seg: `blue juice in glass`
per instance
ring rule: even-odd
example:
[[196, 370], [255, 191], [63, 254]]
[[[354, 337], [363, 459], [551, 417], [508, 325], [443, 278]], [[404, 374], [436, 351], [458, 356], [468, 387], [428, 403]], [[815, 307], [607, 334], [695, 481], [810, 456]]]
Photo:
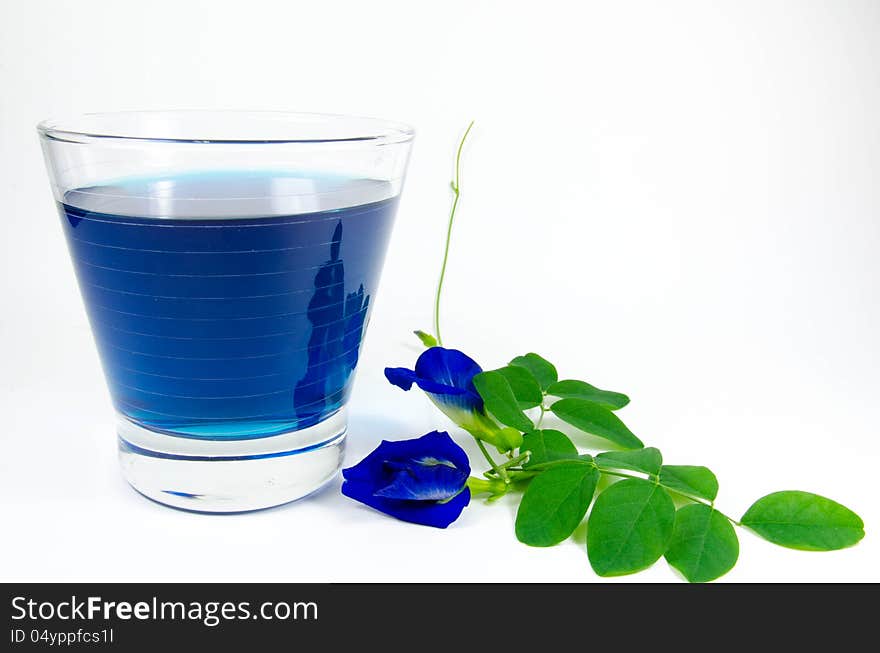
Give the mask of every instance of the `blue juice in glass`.
[[345, 405], [379, 279], [396, 208], [396, 199], [386, 182], [270, 172], [214, 171], [173, 177], [124, 179], [67, 192], [59, 206], [65, 233], [115, 407], [122, 418], [155, 433], [202, 440], [248, 440], [299, 431], [322, 422]]

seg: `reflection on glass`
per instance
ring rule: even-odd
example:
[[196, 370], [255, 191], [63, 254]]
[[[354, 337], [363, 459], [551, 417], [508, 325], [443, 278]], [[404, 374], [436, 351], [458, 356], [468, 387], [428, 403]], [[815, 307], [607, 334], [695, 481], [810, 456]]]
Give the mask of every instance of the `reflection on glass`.
[[343, 233], [343, 224], [340, 220], [335, 227], [330, 245], [330, 259], [319, 268], [314, 280], [315, 292], [309, 304], [307, 315], [312, 327], [308, 350], [308, 365], [306, 373], [297, 385], [294, 397], [298, 416], [304, 420], [310, 420], [336, 408], [336, 404], [345, 400], [349, 380], [356, 365], [370, 298], [364, 291], [364, 285], [360, 284], [357, 291], [346, 294], [345, 279], [345, 265], [340, 255]]

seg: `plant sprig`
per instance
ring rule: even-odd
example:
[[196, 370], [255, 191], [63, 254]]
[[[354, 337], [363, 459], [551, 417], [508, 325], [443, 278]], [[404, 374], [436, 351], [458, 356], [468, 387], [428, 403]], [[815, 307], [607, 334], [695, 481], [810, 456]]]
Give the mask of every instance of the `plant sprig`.
[[[483, 401], [486, 423], [498, 425], [489, 432], [470, 430], [489, 466], [482, 478], [470, 477], [467, 484], [472, 493], [487, 493], [491, 501], [513, 492], [523, 492], [515, 520], [515, 535], [524, 544], [540, 547], [553, 546], [569, 538], [586, 517], [588, 560], [599, 576], [616, 576], [644, 570], [663, 557], [690, 582], [706, 582], [719, 578], [736, 564], [740, 550], [735, 527], [744, 527], [770, 542], [789, 548], [818, 551], [836, 550], [856, 544], [865, 535], [862, 518], [841, 504], [815, 494], [798, 491], [775, 492], [757, 500], [737, 521], [714, 506], [719, 486], [714, 473], [704, 466], [664, 464], [660, 450], [645, 445], [616, 414], [631, 401], [624, 393], [605, 390], [579, 379], [559, 379], [556, 366], [534, 352], [512, 358], [508, 365], [473, 375], [473, 386]], [[426, 347], [442, 346], [440, 326], [440, 301], [449, 255], [453, 224], [460, 197], [460, 162], [465, 141], [473, 126], [470, 122], [456, 150], [452, 203], [447, 228], [443, 260], [434, 302], [434, 335], [419, 331], [414, 332]], [[613, 450], [589, 453], [581, 452], [567, 433], [555, 428], [541, 428], [546, 414], [553, 414], [566, 427], [601, 438], [618, 447]], [[491, 443], [505, 460], [498, 462], [485, 445]], [[597, 493], [602, 477], [615, 481]]]
[[435, 344], [442, 346], [443, 342], [440, 327], [440, 302], [447, 266], [453, 226], [460, 195], [460, 164], [462, 151], [466, 140], [474, 124], [473, 119], [466, 128], [456, 152], [454, 178], [450, 184], [454, 197], [451, 207], [448, 221], [443, 258], [435, 297], [433, 317], [434, 331], [436, 335]]

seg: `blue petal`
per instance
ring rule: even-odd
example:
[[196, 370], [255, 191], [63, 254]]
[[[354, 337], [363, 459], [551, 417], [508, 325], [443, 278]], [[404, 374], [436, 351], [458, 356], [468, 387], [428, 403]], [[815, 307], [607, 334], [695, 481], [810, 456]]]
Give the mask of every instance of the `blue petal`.
[[385, 470], [385, 461], [393, 459], [396, 443], [383, 440], [377, 448], [366, 457], [354, 466], [342, 470], [342, 474], [345, 480], [355, 481], [373, 484], [374, 489], [382, 487], [392, 480], [392, 476]]
[[405, 368], [393, 368], [387, 367], [384, 372], [387, 379], [394, 385], [406, 391], [410, 390], [414, 382], [418, 380], [416, 373], [412, 370]]
[[399, 443], [408, 448], [413, 444], [410, 450], [411, 456], [415, 459], [427, 457], [433, 457], [449, 461], [457, 468], [464, 471], [467, 476], [470, 472], [469, 460], [466, 453], [450, 436], [447, 431], [432, 431], [415, 440], [403, 441]]
[[403, 368], [385, 368], [385, 376], [393, 384], [405, 390], [409, 390], [414, 382], [424, 391], [430, 394], [433, 401], [446, 412], [443, 405], [447, 405], [454, 411], [483, 412], [483, 402], [473, 385], [473, 377], [483, 370], [475, 361], [459, 350], [434, 347], [428, 349], [419, 356], [414, 370]]
[[472, 413], [482, 413], [483, 405], [481, 398], [475, 393], [460, 392], [456, 393], [444, 393], [440, 394], [426, 390], [426, 393], [435, 404], [442, 411], [456, 424], [463, 425], [472, 420]]
[[436, 382], [429, 379], [420, 377], [416, 372], [407, 368], [393, 368], [387, 367], [384, 371], [386, 378], [394, 385], [406, 391], [410, 390], [414, 383], [418, 384], [420, 388], [428, 392], [460, 394], [465, 393], [466, 390]]
[[415, 373], [418, 378], [444, 386], [476, 393], [472, 380], [475, 375], [482, 372], [482, 368], [472, 359], [459, 350], [436, 347], [432, 347], [421, 354], [416, 362]]
[[386, 463], [386, 468], [394, 470], [393, 480], [390, 484], [375, 491], [373, 495], [388, 498], [422, 500], [446, 500], [460, 492], [468, 477], [468, 471], [456, 468], [450, 461], [431, 456], [404, 463]]
[[460, 493], [445, 503], [433, 501], [419, 501], [395, 499], [374, 496], [367, 485], [358, 481], [346, 480], [342, 487], [343, 494], [364, 504], [403, 521], [440, 528], [445, 528], [457, 519], [470, 500], [470, 492], [467, 487]]
[[384, 441], [369, 455], [355, 466], [342, 470], [345, 481], [342, 487], [343, 494], [390, 515], [411, 522], [444, 528], [458, 517], [469, 501], [470, 494], [465, 484], [470, 471], [469, 461], [463, 449], [454, 442], [446, 432], [433, 431], [417, 439], [398, 441]]
[[393, 482], [399, 470], [388, 466], [388, 462], [404, 463], [417, 461], [421, 459], [431, 458], [448, 461], [456, 468], [462, 471], [466, 479], [470, 472], [469, 461], [463, 449], [452, 440], [448, 433], [433, 431], [419, 438], [399, 441], [382, 441], [379, 446], [358, 464], [343, 470], [343, 477], [348, 480], [372, 483], [374, 491], [384, 488]]

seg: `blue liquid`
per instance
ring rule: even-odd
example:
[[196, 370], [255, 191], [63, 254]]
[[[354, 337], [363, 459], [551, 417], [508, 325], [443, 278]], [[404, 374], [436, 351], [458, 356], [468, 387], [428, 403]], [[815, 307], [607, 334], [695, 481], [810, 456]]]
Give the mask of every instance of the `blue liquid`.
[[137, 179], [69, 192], [60, 208], [67, 240], [115, 406], [127, 418], [150, 429], [182, 436], [213, 439], [240, 439], [269, 436], [314, 425], [338, 410], [348, 397], [396, 209], [396, 199], [382, 182], [229, 172], [164, 179]]

